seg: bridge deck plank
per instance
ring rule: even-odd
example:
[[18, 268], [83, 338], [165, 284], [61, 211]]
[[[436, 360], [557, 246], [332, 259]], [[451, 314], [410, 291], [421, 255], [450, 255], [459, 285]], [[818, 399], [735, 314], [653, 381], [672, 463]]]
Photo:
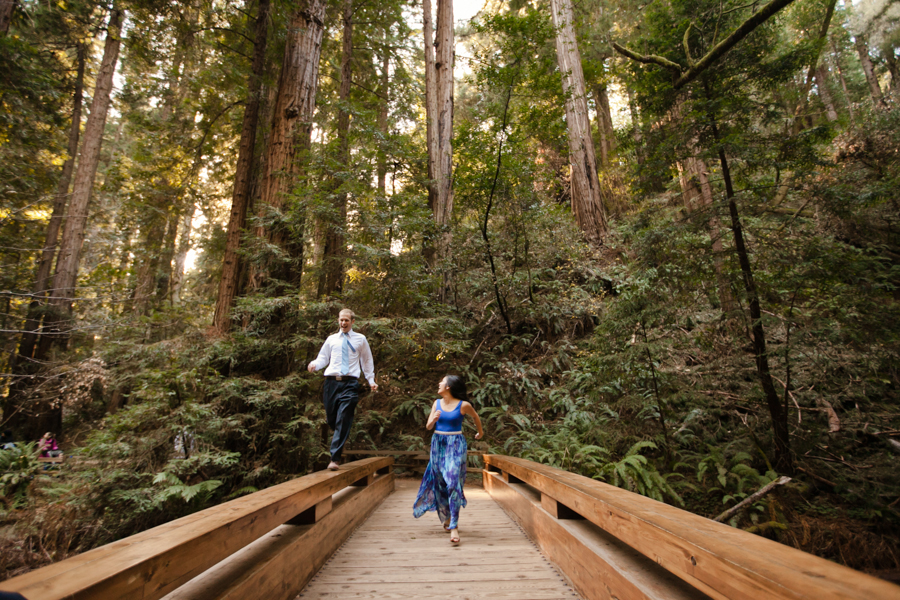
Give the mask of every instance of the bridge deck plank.
[[352, 535], [301, 593], [297, 600], [344, 598], [404, 600], [413, 598], [456, 599], [538, 600], [579, 598], [522, 532], [480, 487], [466, 487], [468, 506], [460, 514], [461, 545], [453, 546], [434, 514], [427, 514], [418, 520], [412, 517], [412, 507], [418, 487], [418, 480], [397, 480], [395, 493], [386, 499], [380, 509]]

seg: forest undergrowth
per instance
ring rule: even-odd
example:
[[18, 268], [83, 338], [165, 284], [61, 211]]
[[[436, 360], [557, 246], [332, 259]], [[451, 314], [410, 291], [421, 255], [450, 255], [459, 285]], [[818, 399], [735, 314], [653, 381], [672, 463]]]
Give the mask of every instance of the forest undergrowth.
[[[11, 576], [326, 466], [329, 435], [320, 401], [321, 379], [303, 369], [333, 327], [340, 306], [353, 306], [373, 349], [380, 391], [363, 395], [349, 443], [350, 449], [426, 449], [424, 423], [441, 377], [450, 372], [466, 376], [471, 400], [484, 419], [486, 435], [473, 449], [519, 456], [595, 478], [712, 518], [775, 479], [770, 417], [756, 375], [749, 326], [742, 310], [726, 315], [718, 300], [706, 226], [663, 193], [623, 217], [601, 253], [591, 249], [548, 212], [543, 223], [554, 232], [534, 241], [527, 270], [519, 257], [506, 256], [507, 276], [498, 282], [511, 327], [501, 317], [488, 267], [464, 226], [456, 233], [457, 261], [447, 303], [433, 302], [433, 290], [411, 283], [428, 279], [416, 254], [398, 255], [383, 271], [357, 271], [342, 301], [307, 302], [297, 295], [240, 299], [231, 336], [218, 337], [207, 327], [209, 307], [161, 310], [58, 359], [55, 376], [33, 391], [39, 399], [63, 401], [68, 459], [58, 471], [43, 470], [31, 446], [3, 452], [2, 574]], [[817, 214], [794, 216], [787, 229], [758, 205], [748, 216], [770, 347], [771, 368], [788, 414], [796, 471], [790, 481], [727, 520], [730, 524], [849, 566], [893, 578], [900, 567], [900, 479], [897, 475], [900, 385], [895, 264], [832, 233], [855, 225], [823, 201]], [[866, 183], [865, 163], [844, 151], [828, 176], [811, 181], [801, 194], [834, 193], [853, 174]], [[737, 266], [726, 261], [727, 277], [739, 282]], [[390, 297], [382, 292], [392, 276]]]
[[[346, 305], [373, 349], [379, 391], [363, 393], [349, 441], [350, 449], [425, 450], [430, 439], [424, 425], [442, 376], [463, 375], [487, 434], [470, 449], [522, 457], [606, 482], [861, 570], [900, 581], [900, 308], [900, 114], [895, 99], [867, 100], [861, 66], [845, 88], [835, 40], [835, 68], [845, 89], [847, 108], [826, 121], [806, 99], [825, 40], [800, 40], [795, 31], [819, 31], [801, 11], [791, 31], [769, 21], [686, 90], [674, 90], [671, 73], [595, 55], [607, 42], [585, 46], [595, 114], [605, 113], [599, 183], [604, 196], [596, 227], [577, 225], [569, 207], [576, 204], [563, 107], [574, 94], [562, 90], [549, 16], [526, 7], [471, 24], [472, 72], [451, 96], [457, 111], [453, 128], [452, 188], [445, 220], [436, 219], [425, 125], [404, 133], [419, 111], [420, 87], [389, 52], [388, 34], [410, 38], [400, 5], [380, 16], [390, 25], [348, 48], [384, 45], [383, 82], [357, 75], [353, 95], [392, 85], [391, 130], [380, 106], [339, 92], [337, 72], [322, 77], [316, 138], [289, 181], [234, 229], [231, 263], [225, 222], [239, 134], [209, 134], [238, 117], [218, 118], [253, 94], [222, 95], [242, 72], [216, 57], [195, 80], [177, 74], [205, 63], [176, 54], [166, 86], [142, 91], [154, 54], [133, 46], [114, 150], [106, 149], [87, 257], [63, 287], [74, 306], [69, 340], [40, 291], [27, 291], [44, 237], [4, 212], [6, 272], [4, 328], [23, 334], [7, 341], [4, 424], [25, 406], [34, 422], [62, 407], [63, 465], [47, 469], [32, 442], [0, 452], [0, 580], [326, 467], [330, 436], [320, 398], [322, 377], [305, 371]], [[701, 29], [690, 14], [696, 2], [651, 3], [627, 41], [634, 47], [670, 55], [694, 36], [718, 36], [720, 18], [737, 19], [749, 7], [709, 3]], [[20, 155], [21, 187], [55, 189], [57, 153], [34, 175], [39, 154], [7, 145], [3, 159]], [[632, 124], [614, 131], [609, 106], [608, 83], [628, 95]], [[227, 327], [211, 327], [227, 262], [237, 298], [222, 311]], [[722, 514], [784, 474], [792, 478], [736, 513]], [[181, 36], [231, 30], [179, 18]], [[134, 7], [133, 22], [165, 25], [149, 7]], [[157, 135], [147, 122], [177, 122], [181, 137]], [[348, 123], [352, 111], [355, 138], [342, 144], [333, 123]], [[7, 127], [22, 149], [42, 138]], [[27, 333], [51, 348], [21, 354]], [[774, 413], [786, 414], [787, 436], [778, 443]], [[337, 39], [325, 39], [329, 65], [338, 65]], [[165, 160], [167, 152], [180, 156], [183, 184]], [[287, 30], [288, 13], [275, 16], [282, 47]], [[194, 108], [158, 101], [163, 96], [197, 101]], [[201, 250], [194, 270], [185, 271], [188, 249]], [[9, 193], [27, 206], [39, 194]], [[203, 212], [205, 225], [193, 226], [195, 209]], [[3, 48], [24, 43], [4, 36]], [[175, 195], [182, 208], [165, 207]]]

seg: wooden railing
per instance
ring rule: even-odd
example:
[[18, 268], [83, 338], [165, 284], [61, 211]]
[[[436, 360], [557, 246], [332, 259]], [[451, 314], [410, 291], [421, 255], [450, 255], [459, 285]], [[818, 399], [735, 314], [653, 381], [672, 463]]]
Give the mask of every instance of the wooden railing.
[[1, 583], [0, 590], [19, 593], [28, 600], [133, 598], [157, 599], [169, 594], [167, 599], [206, 598], [293, 598], [348, 536], [394, 488], [391, 457], [365, 459], [346, 464], [338, 471], [321, 471], [187, 516]]
[[598, 481], [522, 459], [496, 455], [485, 455], [484, 488], [524, 529], [548, 557], [568, 576], [576, 588], [586, 599], [682, 599], [704, 597], [735, 600], [803, 599], [824, 600], [900, 600], [900, 587], [778, 543]]

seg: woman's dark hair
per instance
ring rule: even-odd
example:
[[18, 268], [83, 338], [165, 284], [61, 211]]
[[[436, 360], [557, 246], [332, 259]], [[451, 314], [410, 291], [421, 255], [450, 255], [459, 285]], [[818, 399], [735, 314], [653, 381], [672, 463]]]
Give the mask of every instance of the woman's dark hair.
[[463, 401], [468, 401], [466, 384], [462, 377], [455, 375], [446, 375], [446, 384], [452, 396], [457, 399]]

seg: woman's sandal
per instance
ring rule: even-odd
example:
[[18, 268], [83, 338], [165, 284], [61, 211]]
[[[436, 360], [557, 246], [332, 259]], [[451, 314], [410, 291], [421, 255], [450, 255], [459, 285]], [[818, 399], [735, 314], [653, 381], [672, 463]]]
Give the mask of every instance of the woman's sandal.
[[443, 528], [447, 531], [449, 532], [450, 530], [449, 526], [450, 522], [450, 518], [449, 518], [443, 522]]
[[460, 543], [460, 538], [458, 533], [454, 534], [451, 534], [450, 541], [450, 543], [456, 545]]

